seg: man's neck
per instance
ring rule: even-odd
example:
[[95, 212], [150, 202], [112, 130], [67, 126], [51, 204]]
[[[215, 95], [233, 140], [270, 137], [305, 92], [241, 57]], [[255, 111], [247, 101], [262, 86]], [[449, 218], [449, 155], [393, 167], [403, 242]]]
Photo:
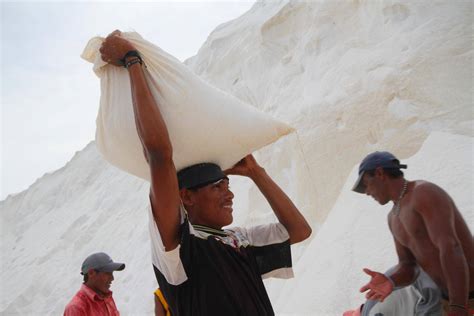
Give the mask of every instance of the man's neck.
[[407, 190], [406, 189], [403, 193], [404, 189], [405, 181], [409, 182], [402, 177], [401, 178], [397, 178], [393, 180], [393, 184], [392, 189], [390, 193], [390, 197], [393, 203], [396, 204], [398, 203], [401, 197], [404, 197], [401, 195], [405, 195]]
[[110, 291], [106, 293], [104, 293], [92, 285], [87, 283], [84, 283], [85, 287], [86, 286], [97, 294], [99, 297], [104, 298], [108, 296], [109, 296], [110, 292]]

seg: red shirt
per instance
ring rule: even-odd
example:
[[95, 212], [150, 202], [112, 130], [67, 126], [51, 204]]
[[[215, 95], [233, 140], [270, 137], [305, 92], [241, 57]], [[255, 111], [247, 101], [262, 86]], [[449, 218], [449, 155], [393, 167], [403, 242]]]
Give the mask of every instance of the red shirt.
[[119, 316], [120, 314], [116, 307], [115, 303], [112, 297], [112, 292], [110, 291], [105, 297], [101, 297], [94, 291], [84, 284], [83, 284], [80, 289], [76, 294], [71, 301], [66, 307], [64, 312], [64, 316], [83, 316], [87, 315], [102, 316]]

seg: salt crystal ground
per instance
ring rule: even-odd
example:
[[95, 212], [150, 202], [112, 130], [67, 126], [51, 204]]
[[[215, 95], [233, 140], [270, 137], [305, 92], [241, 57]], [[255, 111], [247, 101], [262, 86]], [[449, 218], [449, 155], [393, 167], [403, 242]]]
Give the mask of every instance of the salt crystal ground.
[[[270, 2], [261, 1], [241, 17], [220, 26], [212, 33], [197, 55], [186, 62], [190, 68], [207, 81], [295, 127], [299, 131], [256, 153], [258, 160], [293, 199], [310, 221], [314, 229], [313, 239], [293, 249], [296, 278], [288, 281], [268, 280], [266, 284], [277, 314], [284, 315], [339, 315], [346, 309], [362, 304], [363, 296], [356, 291], [366, 279], [361, 270], [365, 266], [384, 271], [397, 262], [385, 217], [390, 206], [381, 207], [369, 198], [350, 191], [359, 161], [368, 153], [377, 150], [390, 150], [410, 166], [406, 173], [408, 179], [425, 179], [441, 185], [454, 199], [472, 230], [474, 225], [473, 204], [473, 101], [472, 1], [329, 1], [307, 2], [286, 1]], [[151, 265], [146, 213], [148, 184], [107, 165], [91, 142], [63, 168], [41, 178], [25, 191], [0, 202], [1, 232], [0, 312], [4, 315], [58, 315], [81, 284], [79, 269], [83, 259], [91, 252], [106, 251], [116, 260], [127, 263], [127, 269], [117, 273], [112, 289], [122, 315], [152, 315], [153, 291], [156, 285]], [[234, 216], [236, 225], [257, 224], [275, 220], [270, 209], [250, 182], [233, 177], [231, 187], [235, 193]]]

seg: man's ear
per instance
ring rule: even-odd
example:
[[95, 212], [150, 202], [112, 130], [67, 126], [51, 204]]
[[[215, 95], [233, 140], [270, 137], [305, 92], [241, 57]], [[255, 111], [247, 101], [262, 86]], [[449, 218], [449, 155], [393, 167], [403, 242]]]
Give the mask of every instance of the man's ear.
[[382, 167], [377, 167], [375, 170], [375, 176], [380, 177], [382, 177], [382, 179], [385, 175], [385, 173]]
[[90, 277], [88, 278], [94, 277], [97, 273], [97, 271], [91, 268], [91, 269], [88, 270], [87, 275]]
[[186, 209], [186, 206], [193, 205], [194, 203], [193, 192], [187, 189], [182, 189], [181, 188], [180, 193], [181, 200]]

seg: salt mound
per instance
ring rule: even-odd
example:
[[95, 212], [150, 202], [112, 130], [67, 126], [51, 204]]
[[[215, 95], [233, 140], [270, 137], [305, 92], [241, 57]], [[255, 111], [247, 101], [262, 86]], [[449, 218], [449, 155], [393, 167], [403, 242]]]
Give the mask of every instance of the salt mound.
[[[451, 194], [473, 230], [472, 199], [473, 97], [472, 1], [325, 1], [285, 1], [257, 2], [250, 11], [239, 18], [219, 26], [209, 37], [197, 56], [188, 61], [188, 65], [206, 80], [297, 128], [297, 133], [259, 152], [256, 157], [310, 220], [315, 236], [309, 247], [295, 247], [293, 251], [296, 279], [265, 282], [277, 314], [316, 315], [340, 315], [344, 309], [358, 305], [364, 298], [356, 291], [366, 279], [361, 270], [365, 265], [381, 271], [395, 264], [395, 254], [386, 223], [386, 211], [370, 200], [349, 191], [355, 176], [355, 167], [366, 154], [375, 150], [390, 150], [402, 159], [409, 157], [408, 179], [423, 178], [439, 184]], [[152, 313], [152, 292], [156, 285], [152, 272], [146, 217], [148, 186], [145, 182], [121, 172], [105, 163], [100, 157], [94, 145], [89, 145], [63, 168], [40, 179], [26, 191], [0, 202], [1, 237], [0, 312], [7, 315], [59, 315], [80, 284], [79, 266], [86, 255], [95, 251], [106, 251], [115, 259], [127, 263], [127, 269], [117, 274], [113, 288], [117, 304], [123, 315], [144, 315]], [[275, 219], [268, 205], [249, 181], [233, 179], [235, 225], [257, 224]]]
[[[472, 27], [474, 3], [470, 1], [326, 1], [260, 1], [242, 17], [216, 28], [194, 59], [188, 62], [203, 78], [278, 118], [282, 118], [298, 130], [300, 140], [288, 139], [262, 152], [263, 164], [274, 174], [280, 174], [281, 169], [290, 171], [282, 179], [298, 199], [298, 204], [314, 222], [321, 223], [333, 205], [352, 167], [367, 153], [380, 149], [392, 151], [403, 159], [413, 155], [432, 131], [437, 131], [473, 136], [473, 67]], [[250, 200], [253, 204], [260, 205], [258, 194], [251, 192]], [[300, 146], [304, 153], [305, 160], [299, 151]]]

